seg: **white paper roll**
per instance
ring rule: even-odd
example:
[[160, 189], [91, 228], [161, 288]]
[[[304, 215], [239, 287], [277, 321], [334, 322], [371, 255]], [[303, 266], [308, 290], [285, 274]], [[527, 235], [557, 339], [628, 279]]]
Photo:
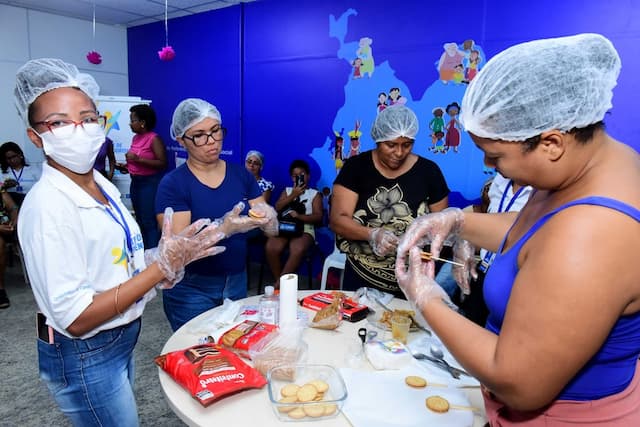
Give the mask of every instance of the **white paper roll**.
[[298, 283], [298, 278], [297, 274], [285, 274], [280, 279], [280, 293], [279, 298], [280, 302], [279, 313], [279, 324], [281, 329], [290, 326], [295, 326], [297, 318], [297, 311], [298, 303], [297, 299]]

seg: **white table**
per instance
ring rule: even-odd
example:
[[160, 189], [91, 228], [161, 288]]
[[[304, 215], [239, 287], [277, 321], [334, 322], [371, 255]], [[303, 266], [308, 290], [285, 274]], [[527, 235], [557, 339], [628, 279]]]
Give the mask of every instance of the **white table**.
[[[205, 408], [167, 374], [159, 368], [159, 378], [162, 390], [169, 405], [176, 414], [189, 426], [249, 426], [258, 425], [262, 427], [292, 425], [278, 420], [271, 407], [266, 386], [261, 389], [248, 390], [222, 399]], [[346, 366], [346, 350], [349, 342], [357, 338], [357, 329], [367, 326], [367, 320], [354, 323], [343, 321], [337, 330], [331, 331], [309, 328], [305, 330], [303, 337], [309, 347], [307, 363], [332, 365], [337, 368]], [[197, 344], [200, 337], [189, 332], [188, 323], [172, 335], [163, 348], [162, 353], [183, 349]], [[351, 425], [343, 413], [336, 417], [312, 422], [312, 426], [325, 427], [343, 427]], [[464, 389], [472, 406], [485, 408], [479, 388]], [[482, 427], [486, 422], [483, 409], [482, 415], [474, 415], [474, 427]], [[408, 308], [408, 302], [395, 299], [389, 305], [393, 308]], [[258, 304], [259, 295], [240, 301], [246, 305]], [[318, 291], [300, 291], [299, 297], [313, 293]], [[410, 340], [415, 338], [419, 333], [410, 333]], [[314, 313], [309, 310], [311, 319]], [[191, 321], [197, 322], [198, 317]]]

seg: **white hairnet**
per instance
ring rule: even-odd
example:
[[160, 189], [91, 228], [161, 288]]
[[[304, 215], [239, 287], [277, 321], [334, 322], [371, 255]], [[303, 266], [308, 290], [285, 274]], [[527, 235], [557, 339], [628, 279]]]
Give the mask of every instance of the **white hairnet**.
[[216, 107], [204, 100], [196, 98], [189, 98], [180, 102], [174, 111], [170, 131], [171, 136], [174, 140], [178, 137], [180, 137], [191, 127], [208, 117], [215, 119], [221, 123], [221, 115]]
[[480, 137], [510, 141], [521, 141], [553, 129], [564, 131], [584, 127], [602, 120], [606, 111], [612, 107], [612, 90], [615, 85], [621, 66], [620, 58], [609, 39], [597, 34], [581, 34], [576, 36], [538, 40], [513, 46], [503, 51], [491, 59], [469, 84], [462, 101], [460, 120], [467, 131]]
[[261, 167], [264, 163], [264, 157], [262, 153], [256, 150], [251, 150], [246, 154], [245, 161], [252, 157], [252, 156], [258, 158], [258, 161], [259, 159]]
[[91, 75], [84, 73], [80, 73], [76, 66], [55, 58], [42, 58], [29, 61], [16, 72], [16, 85], [14, 91], [14, 101], [19, 114], [28, 126], [28, 108], [39, 96], [48, 91], [63, 87], [77, 87], [94, 100], [99, 95], [99, 86]]
[[393, 140], [399, 137], [404, 137], [414, 139], [419, 129], [418, 118], [412, 110], [402, 105], [397, 105], [386, 108], [378, 114], [372, 126], [371, 132], [371, 136], [375, 143]]

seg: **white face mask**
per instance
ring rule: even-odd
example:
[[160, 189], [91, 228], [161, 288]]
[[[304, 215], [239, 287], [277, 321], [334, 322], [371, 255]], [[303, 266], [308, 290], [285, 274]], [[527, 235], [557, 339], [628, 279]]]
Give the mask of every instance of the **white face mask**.
[[84, 124], [83, 127], [72, 125], [74, 124], [55, 129], [55, 136], [50, 130], [38, 135], [41, 137], [45, 154], [62, 166], [78, 174], [84, 174], [91, 170], [94, 164], [98, 153], [105, 139], [105, 135], [103, 127], [98, 124]]

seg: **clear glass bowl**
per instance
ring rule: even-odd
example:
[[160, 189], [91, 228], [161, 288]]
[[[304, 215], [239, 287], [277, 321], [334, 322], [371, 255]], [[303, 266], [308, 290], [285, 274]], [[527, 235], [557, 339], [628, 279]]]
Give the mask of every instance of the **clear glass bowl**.
[[[316, 365], [305, 364], [301, 365], [273, 367], [267, 374], [269, 397], [273, 410], [280, 421], [312, 421], [336, 417], [341, 411], [348, 394], [345, 383], [341, 375], [334, 367], [327, 365]], [[314, 384], [316, 394], [314, 398], [319, 400], [306, 401], [309, 397], [309, 386], [303, 392], [299, 389], [307, 384]], [[299, 386], [298, 392], [288, 399], [283, 396], [282, 390], [288, 385], [287, 391], [295, 390], [292, 384]], [[322, 388], [324, 384], [328, 385], [328, 389], [322, 393], [318, 390]]]

